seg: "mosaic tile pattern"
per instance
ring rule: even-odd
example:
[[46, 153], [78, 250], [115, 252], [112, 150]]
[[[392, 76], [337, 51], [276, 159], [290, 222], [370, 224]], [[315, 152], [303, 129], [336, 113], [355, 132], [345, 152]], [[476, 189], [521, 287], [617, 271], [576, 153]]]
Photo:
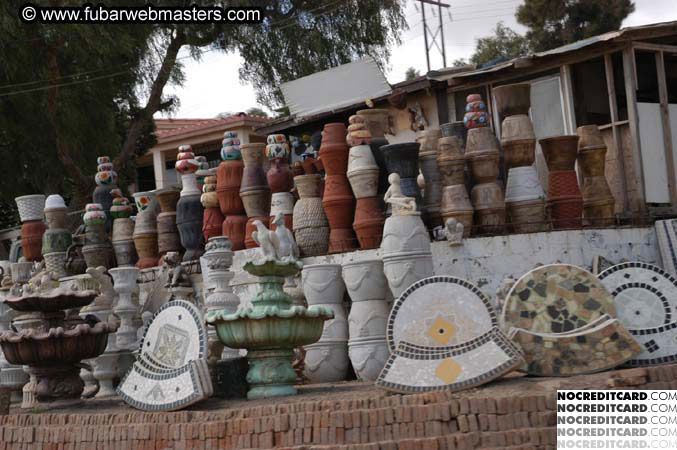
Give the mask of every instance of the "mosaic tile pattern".
[[505, 302], [501, 318], [502, 325], [506, 330], [514, 327], [537, 333], [568, 333], [585, 326], [606, 313], [615, 318], [616, 315], [613, 298], [596, 277], [589, 272], [574, 265], [554, 264], [539, 267], [527, 273], [518, 280], [509, 292]]
[[443, 348], [463, 344], [484, 335], [497, 325], [497, 317], [491, 302], [477, 287], [465, 280], [449, 276], [433, 276], [418, 281], [411, 285], [395, 302], [388, 320], [386, 335], [391, 352], [395, 351], [400, 341], [405, 341], [410, 344], [434, 348]]
[[635, 367], [671, 363], [677, 361], [677, 321], [660, 327], [634, 330], [629, 330], [630, 333], [642, 347], [642, 352], [627, 362], [625, 365]]
[[602, 272], [598, 277], [614, 298], [618, 318], [622, 325], [631, 330], [655, 328], [670, 324], [677, 319], [677, 280], [669, 274], [656, 266], [639, 262], [629, 262], [616, 265]]
[[[159, 365], [148, 358], [147, 355], [142, 353], [138, 355], [135, 364], [148, 371], [158, 374], [165, 374], [176, 371], [178, 369], [173, 369], [169, 367]], [[202, 389], [206, 396], [211, 396], [213, 393], [213, 387], [207, 364], [202, 364], [202, 362], [207, 360], [196, 360], [201, 363], [197, 365], [199, 379]]]
[[524, 353], [525, 365], [521, 368], [531, 375], [544, 376], [567, 376], [598, 372], [618, 366], [639, 354], [642, 350], [640, 346], [626, 329], [619, 323], [618, 319], [610, 319], [591, 329], [587, 329], [581, 332], [565, 335], [540, 334], [521, 329], [512, 328], [509, 333], [510, 338], [522, 347]]
[[655, 221], [655, 229], [659, 248], [664, 269], [673, 276], [677, 276], [677, 219]]
[[444, 390], [460, 390], [475, 387], [495, 379], [513, 370], [524, 363], [520, 350], [495, 326], [487, 333], [463, 344], [444, 347], [429, 347], [413, 344], [403, 340], [399, 342], [397, 349], [393, 352], [375, 384], [387, 390], [402, 393], [414, 393]]

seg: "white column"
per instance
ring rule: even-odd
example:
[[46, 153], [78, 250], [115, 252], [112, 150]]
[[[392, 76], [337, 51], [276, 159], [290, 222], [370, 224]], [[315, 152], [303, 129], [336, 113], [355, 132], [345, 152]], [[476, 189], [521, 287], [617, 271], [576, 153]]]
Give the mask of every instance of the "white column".
[[165, 154], [161, 151], [153, 151], [153, 162], [154, 176], [156, 189], [160, 189], [165, 187], [167, 181], [166, 172], [166, 161]]

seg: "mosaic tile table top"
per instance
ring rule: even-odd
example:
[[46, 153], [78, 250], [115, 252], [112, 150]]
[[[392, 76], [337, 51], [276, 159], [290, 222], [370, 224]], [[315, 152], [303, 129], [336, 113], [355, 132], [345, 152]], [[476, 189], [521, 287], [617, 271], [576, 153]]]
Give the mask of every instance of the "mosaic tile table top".
[[[178, 370], [165, 366], [159, 365], [155, 362], [149, 359], [146, 354], [142, 353], [137, 356], [135, 364], [149, 372], [164, 375]], [[202, 389], [206, 396], [211, 396], [213, 393], [213, 386], [211, 382], [211, 378], [207, 364], [202, 362], [206, 362], [206, 360], [196, 360], [201, 362], [196, 367], [198, 371], [197, 373]]]
[[625, 365], [630, 366], [643, 366], [670, 363], [677, 360], [677, 320], [667, 325], [659, 327], [635, 330], [629, 330], [629, 332], [640, 345], [642, 348], [642, 352], [628, 361]]
[[433, 348], [443, 348], [465, 343], [484, 335], [497, 325], [497, 316], [489, 300], [477, 287], [465, 280], [449, 276], [432, 276], [413, 283], [394, 303], [387, 324], [386, 337], [391, 353], [402, 339], [410, 344]]
[[504, 329], [518, 328], [537, 333], [563, 333], [573, 331], [584, 326], [605, 314], [616, 317], [613, 298], [596, 277], [589, 272], [576, 266], [563, 264], [554, 264], [539, 267], [527, 273], [518, 280], [509, 292], [504, 305], [501, 320]]
[[460, 390], [475, 387], [495, 379], [521, 366], [524, 362], [521, 351], [495, 326], [489, 332], [461, 345], [438, 347], [429, 347], [412, 344], [404, 340], [399, 341], [397, 348], [391, 355], [376, 381], [376, 385], [390, 391], [405, 393], [416, 393], [443, 390]]
[[659, 248], [664, 269], [673, 276], [677, 276], [677, 219], [655, 221], [655, 229]]
[[616, 265], [602, 272], [598, 277], [614, 298], [617, 316], [622, 324], [629, 330], [655, 328], [670, 324], [677, 319], [677, 280], [669, 274], [656, 266], [639, 262], [629, 262]]
[[558, 335], [533, 333], [527, 330], [512, 328], [509, 333], [510, 338], [521, 346], [524, 352], [525, 365], [522, 369], [532, 375], [545, 376], [567, 376], [598, 372], [618, 366], [629, 360], [641, 352], [641, 347], [624, 327], [619, 323], [618, 319], [610, 319], [598, 325], [594, 328], [562, 336]]

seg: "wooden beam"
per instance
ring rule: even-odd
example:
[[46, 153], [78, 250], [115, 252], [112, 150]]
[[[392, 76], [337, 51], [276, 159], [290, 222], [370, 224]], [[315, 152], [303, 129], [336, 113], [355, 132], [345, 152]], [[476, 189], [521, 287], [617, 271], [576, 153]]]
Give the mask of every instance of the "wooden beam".
[[667, 167], [668, 185], [671, 204], [673, 208], [677, 208], [677, 191], [675, 173], [674, 156], [672, 144], [672, 134], [669, 115], [668, 96], [664, 60], [663, 51], [655, 53], [660, 103], [660, 111], [662, 123], [665, 158]]
[[635, 87], [637, 82], [634, 62], [635, 56], [631, 45], [629, 43], [623, 51], [623, 63], [628, 115], [631, 137], [632, 153], [634, 170], [636, 177], [635, 182], [639, 196], [641, 212], [646, 213], [647, 208], [645, 187], [639, 131], [639, 120], [637, 108], [636, 88]]
[[660, 51], [664, 51], [672, 53], [677, 53], [677, 45], [670, 45], [658, 44], [639, 42], [633, 42], [633, 49], [645, 50]]
[[[629, 203], [627, 179], [628, 175], [626, 171], [625, 158], [622, 145], [622, 141], [619, 128], [612, 125], [612, 131], [612, 136], [620, 171], [622, 196], [622, 211], [629, 211]], [[611, 119], [612, 124], [618, 123], [618, 111], [615, 84], [613, 69], [613, 62], [611, 53], [604, 56], [606, 80]]]

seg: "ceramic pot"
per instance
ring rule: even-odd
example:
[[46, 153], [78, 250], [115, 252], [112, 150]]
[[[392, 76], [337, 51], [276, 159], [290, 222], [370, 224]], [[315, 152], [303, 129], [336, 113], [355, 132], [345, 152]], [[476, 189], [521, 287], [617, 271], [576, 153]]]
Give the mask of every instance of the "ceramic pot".
[[505, 163], [507, 168], [529, 166], [533, 164], [535, 160], [535, 139], [530, 119], [526, 116], [519, 115], [517, 116], [510, 116], [505, 119], [501, 143], [501, 146], [504, 153]]
[[37, 220], [23, 221], [21, 229], [21, 243], [23, 251], [23, 255], [27, 261], [38, 261], [42, 260], [42, 242], [46, 227], [42, 219]]
[[584, 202], [613, 201], [614, 199], [609, 187], [607, 180], [604, 176], [597, 176], [593, 177], [584, 178], [581, 190], [581, 194]]
[[414, 180], [414, 185], [419, 172], [419, 143], [405, 143], [385, 145], [380, 149], [383, 154], [386, 166], [387, 173], [398, 173], [401, 179], [409, 178]]
[[135, 246], [139, 259], [136, 264], [136, 267], [140, 269], [144, 269], [158, 266], [159, 262], [157, 233], [147, 234], [139, 234], [135, 233], [133, 238]]
[[66, 258], [66, 251], [60, 252], [45, 253], [44, 256], [45, 266], [46, 270], [53, 273], [56, 278], [62, 278], [68, 276], [67, 272], [65, 268]]
[[491, 150], [486, 152], [476, 152], [471, 156], [469, 156], [469, 164], [471, 176], [475, 182], [479, 184], [493, 182], [499, 177], [499, 155], [498, 151]]
[[435, 127], [430, 129], [418, 131], [416, 137], [416, 142], [420, 143], [419, 152], [419, 158], [432, 155], [437, 156], [438, 150], [438, 141], [442, 136], [441, 131]]
[[463, 121], [457, 121], [439, 125], [443, 137], [456, 137], [460, 142], [463, 148], [467, 139], [467, 130], [465, 126]]
[[383, 257], [399, 256], [414, 253], [428, 253], [431, 251], [429, 235], [419, 215], [405, 215], [403, 216], [392, 216], [386, 219], [383, 232], [383, 239], [380, 247]]
[[270, 224], [270, 219], [267, 215], [265, 216], [257, 216], [249, 217], [246, 223], [245, 232], [245, 239], [244, 243], [246, 248], [255, 248], [259, 245], [253, 240], [252, 235], [253, 232], [256, 231], [256, 227], [253, 221], [260, 220], [268, 229]]
[[305, 174], [316, 174], [318, 171], [316, 162], [318, 161], [313, 157], [311, 156], [306, 156], [306, 154], [305, 153], [301, 164]]
[[466, 143], [465, 153], [468, 158], [471, 158], [473, 153], [479, 152], [498, 151], [498, 143], [496, 137], [491, 129], [487, 127], [483, 127], [481, 128], [476, 128], [468, 130], [467, 145]]
[[380, 109], [375, 108], [371, 109], [358, 110], [355, 114], [365, 118], [365, 126], [373, 138], [383, 138], [386, 132], [389, 128], [389, 111], [386, 109]]
[[[390, 312], [390, 308], [385, 299], [385, 291], [383, 299], [377, 300], [367, 300], [353, 303], [348, 318], [350, 340], [372, 338], [381, 338], [385, 336], [387, 323]], [[384, 274], [382, 279], [386, 282], [385, 286], [387, 290], [387, 281]]]
[[133, 238], [128, 240], [113, 241], [112, 244], [114, 250], [116, 261], [118, 267], [134, 266], [138, 260], [135, 244]]
[[361, 249], [367, 249], [378, 248], [382, 240], [383, 230], [385, 219], [383, 215], [383, 205], [381, 197], [366, 197], [357, 199], [355, 214], [355, 218], [352, 225], [357, 237]]
[[180, 237], [176, 223], [176, 212], [165, 212], [159, 214], [157, 218], [158, 246], [159, 255], [163, 256], [169, 252], [182, 252]]
[[347, 178], [341, 175], [327, 175], [325, 179], [325, 185], [324, 194], [322, 202], [331, 228], [349, 228], [352, 224], [355, 200], [351, 193]]
[[263, 166], [264, 160], [265, 143], [241, 144], [241, 152], [244, 165], [243, 173], [240, 188], [241, 193], [254, 190], [269, 190], [269, 188]]
[[222, 226], [224, 219], [223, 215], [218, 207], [213, 207], [209, 208], [205, 208], [203, 215], [203, 222], [202, 231], [205, 242], [214, 237], [221, 236]]
[[460, 184], [464, 184], [465, 176], [465, 156], [461, 155], [455, 159], [448, 158], [442, 159], [438, 158], [437, 163], [441, 178], [441, 182], [443, 187], [451, 186]]
[[272, 193], [284, 192], [288, 192], [293, 188], [293, 183], [291, 171], [288, 162], [279, 158], [271, 160], [271, 166], [267, 173], [267, 181]]
[[372, 197], [376, 196], [378, 192], [379, 169], [369, 145], [359, 145], [351, 148], [349, 152], [349, 158], [347, 176], [350, 182], [355, 198]]
[[270, 216], [275, 217], [279, 212], [285, 215], [289, 215], [293, 214], [294, 202], [294, 197], [292, 193], [288, 192], [278, 192], [272, 194], [271, 198], [270, 207]]
[[10, 267], [11, 277], [13, 284], [23, 284], [27, 283], [30, 279], [32, 270], [34, 266], [33, 262], [27, 261], [20, 261], [22, 262], [11, 263]]
[[548, 208], [548, 214], [554, 229], [580, 228], [582, 226], [582, 222], [581, 218], [583, 209], [582, 199], [580, 195], [578, 196], [564, 196], [553, 199], [549, 198], [547, 206]]
[[135, 229], [135, 223], [131, 218], [128, 217], [124, 218], [118, 218], [113, 221], [112, 242], [129, 240], [133, 238], [133, 234]]
[[459, 157], [464, 155], [465, 151], [464, 150], [463, 143], [458, 137], [454, 136], [450, 136], [448, 137], [441, 137], [438, 141], [438, 160], [451, 159], [455, 159]]
[[379, 169], [378, 196], [383, 197], [389, 186], [388, 179], [388, 173], [384, 155], [381, 151], [381, 147], [388, 145], [388, 141], [384, 138], [373, 138], [370, 146], [374, 159]]
[[521, 83], [517, 84], [511, 84], [493, 88], [492, 92], [496, 105], [497, 110], [500, 117], [504, 117], [522, 114], [528, 114], [531, 105], [530, 101], [531, 85], [528, 83]]
[[453, 218], [464, 225], [464, 237], [470, 237], [473, 224], [473, 216], [474, 210], [469, 198], [465, 185], [460, 184], [450, 186], [446, 186], [443, 190], [443, 194], [441, 206], [441, 214], [444, 224], [449, 218]]
[[587, 147], [584, 149], [579, 150], [577, 157], [578, 167], [583, 178], [594, 177], [605, 177], [605, 159], [607, 150], [605, 146], [600, 146], [598, 147]]
[[539, 177], [535, 167], [531, 166], [515, 167], [509, 170], [506, 186], [505, 197], [505, 202], [513, 202], [531, 201], [545, 198], [545, 194], [541, 185]]
[[36, 221], [42, 221], [44, 217], [45, 201], [45, 196], [41, 194], [35, 194], [31, 195], [27, 195], [14, 198], [17, 205], [21, 222]]
[[111, 242], [102, 242], [104, 243], [88, 244], [82, 247], [82, 252], [88, 269], [89, 268], [96, 268], [103, 265], [107, 270], [116, 266], [115, 255]]
[[544, 139], [540, 139], [539, 143], [547, 164], [549, 171], [561, 171], [574, 170], [575, 163], [578, 150], [578, 141], [579, 139], [577, 135], [563, 135]]
[[541, 198], [531, 200], [526, 200], [511, 202], [506, 202], [507, 213], [509, 217], [509, 221], [515, 233], [530, 233], [547, 231], [547, 221], [545, 205], [545, 200]]
[[575, 171], [571, 170], [567, 170], [565, 171], [550, 171], [548, 174], [548, 199], [550, 200], [555, 199], [560, 197], [581, 196], [581, 192], [579, 188], [577, 175]]
[[586, 226], [595, 227], [604, 227], [613, 226], [615, 223], [615, 201], [612, 197], [611, 199], [604, 199], [595, 201], [583, 202], [583, 212], [584, 222]]
[[579, 140], [578, 145], [579, 149], [602, 147], [606, 145], [604, 140], [599, 130], [597, 125], [586, 125], [577, 128], [577, 135], [579, 136]]
[[320, 196], [320, 176], [316, 174], [296, 176], [294, 180], [301, 199], [296, 202], [294, 208], [293, 217], [294, 233], [297, 243], [301, 251], [304, 256], [315, 256], [326, 254], [329, 244], [329, 225], [324, 210]]
[[[488, 127], [490, 120], [488, 113], [484, 110], [472, 110], [464, 113], [464, 123], [465, 127], [469, 130], [477, 128]], [[483, 105], [483, 101], [479, 103]]]
[[180, 191], [172, 188], [162, 189], [156, 192], [156, 200], [159, 205], [161, 213], [167, 213], [176, 212], [176, 207], [180, 197]]
[[244, 209], [239, 193], [243, 176], [244, 166], [244, 162], [240, 160], [227, 160], [220, 163], [217, 169], [217, 194], [221, 211], [224, 216], [242, 214]]
[[342, 304], [344, 295], [346, 288], [341, 276], [342, 270], [341, 265], [337, 264], [311, 264], [303, 267], [302, 272], [302, 287], [308, 305]]
[[45, 208], [44, 213], [47, 225], [51, 229], [63, 229], [67, 228], [67, 208], [57, 208], [51, 209]]
[[329, 247], [326, 253], [332, 254], [349, 252], [358, 248], [358, 241], [352, 227], [348, 228], [330, 228], [329, 239]]
[[433, 262], [431, 253], [427, 252], [419, 253], [413, 252], [404, 255], [388, 257], [384, 257], [384, 272], [388, 281], [389, 287], [394, 298], [398, 298], [408, 287], [415, 282], [433, 275]]
[[349, 362], [347, 344], [346, 340], [339, 340], [337, 341], [322, 341], [311, 345], [303, 346], [306, 352], [304, 360], [304, 376], [312, 383], [321, 383], [336, 382], [345, 380], [348, 374]]
[[[345, 146], [345, 142], [347, 133], [346, 127], [344, 123], [337, 122], [333, 123], [328, 123], [324, 125], [322, 133], [322, 144], [320, 148], [320, 152], [322, 152], [321, 148], [326, 144], [341, 144]], [[319, 157], [322, 157], [321, 153]]]
[[347, 263], [343, 263], [342, 274], [345, 286], [352, 302], [351, 315], [353, 314], [353, 309], [358, 302], [377, 301], [384, 302], [387, 295], [388, 287], [383, 268], [383, 261], [379, 259], [373, 259]]
[[350, 361], [358, 379], [362, 381], [375, 381], [388, 360], [390, 354], [385, 337], [380, 338], [359, 340], [350, 340], [348, 343], [348, 349]]
[[347, 144], [329, 143], [323, 143], [320, 149], [319, 153], [326, 175], [339, 175], [346, 176], [348, 165], [348, 158], [349, 148]]
[[503, 192], [500, 186], [494, 182], [478, 184], [474, 186], [471, 192], [471, 201], [476, 213], [476, 222], [477, 229], [480, 234], [498, 234], [503, 232], [506, 220], [506, 210]]
[[[204, 244], [202, 234], [202, 230], [204, 210], [200, 200], [200, 195], [190, 195], [188, 196], [181, 196], [177, 204], [177, 209], [176, 222], [179, 233], [182, 246], [185, 250], [183, 261], [189, 261], [198, 260], [200, 256], [204, 253]], [[187, 178], [187, 175], [182, 176]]]
[[248, 217], [261, 216], [266, 216], [270, 215], [271, 193], [269, 189], [261, 189], [259, 190], [250, 190], [243, 192], [240, 194], [244, 208]]
[[41, 252], [42, 250], [43, 255], [49, 253], [56, 253], [65, 252], [72, 243], [72, 235], [67, 229], [47, 229], [44, 233], [42, 239]]
[[243, 215], [227, 215], [222, 224], [222, 235], [230, 238], [232, 245], [232, 250], [235, 251], [245, 249], [246, 226], [247, 220], [247, 216]]
[[143, 192], [138, 192], [133, 194], [136, 206], [138, 211], [137, 218], [142, 214], [146, 213], [151, 214], [156, 217], [157, 213], [157, 207], [158, 209], [157, 198], [155, 192], [145, 191]]
[[421, 157], [419, 163], [424, 178], [425, 184], [423, 199], [423, 209], [429, 213], [434, 210], [439, 210], [440, 206], [442, 193], [441, 194], [442, 185], [440, 172], [438, 168], [436, 152]]

